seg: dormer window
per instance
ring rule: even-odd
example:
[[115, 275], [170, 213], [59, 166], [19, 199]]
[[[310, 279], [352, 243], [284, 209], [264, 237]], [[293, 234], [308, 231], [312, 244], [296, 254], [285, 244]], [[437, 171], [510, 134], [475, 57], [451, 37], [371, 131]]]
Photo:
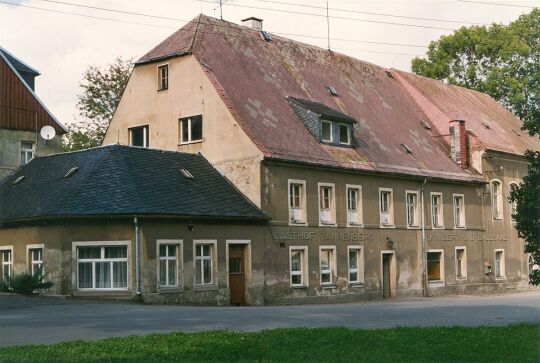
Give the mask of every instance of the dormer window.
[[350, 145], [351, 143], [351, 136], [350, 138], [351, 133], [351, 129], [350, 125], [342, 123], [338, 123], [339, 135], [339, 143], [345, 145]]
[[321, 139], [323, 142], [327, 142], [332, 143], [333, 141], [332, 123], [333, 122], [324, 120], [322, 121], [321, 122]]

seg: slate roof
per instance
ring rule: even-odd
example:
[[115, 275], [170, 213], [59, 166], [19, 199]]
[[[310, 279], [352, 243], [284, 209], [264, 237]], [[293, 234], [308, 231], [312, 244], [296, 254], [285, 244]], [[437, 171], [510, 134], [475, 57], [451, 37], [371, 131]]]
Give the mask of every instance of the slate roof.
[[347, 115], [343, 113], [328, 107], [322, 103], [305, 100], [300, 99], [292, 97], [289, 97], [289, 100], [293, 101], [307, 109], [322, 116], [322, 118], [334, 121], [342, 121], [350, 123], [356, 122], [356, 120]]
[[[399, 81], [388, 76], [386, 69], [354, 58], [271, 34], [273, 41], [264, 41], [257, 30], [206, 16], [200, 15], [142, 57], [136, 64], [140, 65], [170, 57], [191, 54], [195, 57], [238, 123], [267, 158], [365, 171], [474, 182], [482, 180], [476, 172], [461, 168], [448, 157], [449, 150], [434, 132], [425, 129], [421, 122], [427, 117], [406, 93]], [[354, 133], [358, 141], [352, 149], [320, 144], [289, 104], [288, 97], [320, 103], [357, 121]], [[331, 96], [327, 86], [335, 87], [339, 97]], [[412, 153], [407, 153], [400, 144], [406, 144]]]
[[[112, 145], [81, 151], [36, 158], [18, 170], [0, 184], [0, 223], [9, 221], [58, 217], [103, 216], [122, 216], [126, 215], [149, 216], [201, 217], [250, 220], [267, 219], [266, 215], [255, 206], [243, 195], [201, 155], [156, 150], [126, 146]], [[186, 169], [193, 175], [193, 179], [185, 178], [178, 169]], [[72, 176], [65, 178], [66, 172], [75, 167], [80, 168]], [[25, 177], [19, 184], [12, 183], [21, 176]]]

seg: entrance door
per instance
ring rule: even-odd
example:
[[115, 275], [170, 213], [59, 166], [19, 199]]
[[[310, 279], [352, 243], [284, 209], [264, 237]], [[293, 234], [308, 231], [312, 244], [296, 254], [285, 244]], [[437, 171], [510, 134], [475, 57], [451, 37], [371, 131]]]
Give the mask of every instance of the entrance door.
[[241, 244], [229, 244], [229, 286], [231, 302], [231, 305], [245, 305], [246, 302], [245, 297], [245, 257], [244, 255], [245, 245]]
[[389, 298], [390, 296], [390, 260], [392, 256], [391, 254], [383, 254], [382, 259], [383, 267], [382, 265], [383, 283], [383, 298]]

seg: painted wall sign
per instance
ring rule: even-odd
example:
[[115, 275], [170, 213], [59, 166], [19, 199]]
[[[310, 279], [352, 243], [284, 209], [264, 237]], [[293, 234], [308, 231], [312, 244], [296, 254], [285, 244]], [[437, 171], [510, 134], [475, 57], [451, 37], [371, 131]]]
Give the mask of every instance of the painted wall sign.
[[321, 231], [317, 232], [309, 231], [273, 231], [273, 240], [282, 242], [286, 241], [303, 240], [310, 240], [315, 239], [317, 235], [323, 240], [332, 240], [355, 241], [370, 241], [374, 240], [374, 236], [372, 233], [352, 232]]
[[508, 237], [503, 234], [472, 233], [461, 234], [451, 233], [433, 233], [429, 236], [429, 240], [434, 241], [508, 241]]

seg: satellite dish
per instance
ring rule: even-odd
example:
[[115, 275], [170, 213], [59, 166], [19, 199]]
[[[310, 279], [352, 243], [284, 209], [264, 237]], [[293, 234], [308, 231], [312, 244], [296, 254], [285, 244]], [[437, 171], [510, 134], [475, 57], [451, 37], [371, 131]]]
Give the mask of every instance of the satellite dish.
[[56, 133], [55, 128], [49, 125], [46, 125], [42, 127], [40, 131], [40, 136], [45, 140], [50, 140], [55, 137]]

